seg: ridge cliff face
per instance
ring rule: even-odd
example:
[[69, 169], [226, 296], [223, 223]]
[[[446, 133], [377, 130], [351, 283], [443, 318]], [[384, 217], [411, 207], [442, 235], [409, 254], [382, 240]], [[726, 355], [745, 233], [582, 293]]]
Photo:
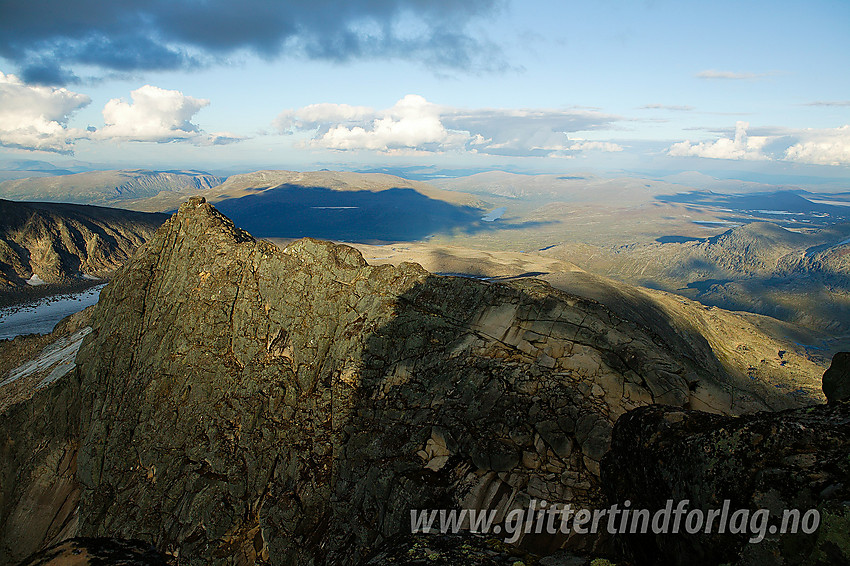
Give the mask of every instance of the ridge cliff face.
[[[282, 249], [242, 232], [201, 198], [185, 203], [102, 292], [88, 336], [77, 355], [81, 408], [78, 478], [82, 486], [78, 534], [147, 540], [190, 563], [356, 564], [383, 539], [410, 530], [410, 509], [463, 507], [497, 509], [502, 514], [535, 498], [593, 506], [602, 503], [598, 464], [609, 446], [613, 421], [627, 410], [653, 402], [733, 413], [789, 406], [792, 402], [769, 389], [738, 382], [710, 369], [718, 365], [664, 349], [642, 326], [619, 319], [598, 303], [574, 297], [532, 279], [499, 285], [431, 275], [416, 264], [370, 267], [353, 248], [309, 239], [299, 240]], [[582, 547], [595, 541], [563, 538], [546, 544]]]

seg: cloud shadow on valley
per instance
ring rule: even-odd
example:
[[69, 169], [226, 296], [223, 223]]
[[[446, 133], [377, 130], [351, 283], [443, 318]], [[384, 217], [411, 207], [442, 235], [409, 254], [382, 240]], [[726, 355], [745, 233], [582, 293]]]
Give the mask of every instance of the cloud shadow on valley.
[[532, 228], [546, 223], [540, 222], [527, 222], [513, 223], [503, 220], [485, 222], [481, 220], [487, 211], [472, 206], [460, 205], [428, 197], [410, 188], [393, 188], [377, 192], [368, 190], [340, 191], [322, 187], [307, 187], [296, 185], [284, 185], [256, 194], [225, 200], [215, 204], [218, 209], [233, 220], [236, 225], [259, 237], [268, 238], [289, 238], [312, 237], [331, 240], [357, 242], [389, 242], [422, 240], [440, 233], [460, 232], [469, 234], [487, 231]]

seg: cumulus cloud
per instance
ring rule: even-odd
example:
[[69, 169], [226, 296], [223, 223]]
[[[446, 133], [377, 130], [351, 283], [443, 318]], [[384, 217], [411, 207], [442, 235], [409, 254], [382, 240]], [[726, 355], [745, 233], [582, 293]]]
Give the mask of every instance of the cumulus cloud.
[[131, 92], [132, 103], [121, 99], [112, 99], [107, 102], [102, 111], [105, 125], [90, 136], [94, 139], [106, 139], [118, 141], [152, 142], [163, 143], [179, 141], [186, 141], [202, 145], [218, 145], [240, 140], [240, 138], [231, 134], [207, 134], [191, 121], [196, 113], [210, 104], [210, 100], [194, 98], [176, 90], [167, 90], [151, 85], [146, 85]]
[[734, 138], [722, 137], [714, 141], [694, 143], [686, 140], [672, 145], [667, 152], [670, 156], [691, 156], [707, 158], [739, 160], [773, 160], [826, 165], [850, 165], [850, 125], [829, 129], [808, 129], [802, 130], [767, 128], [762, 128], [759, 136], [748, 135], [749, 124], [745, 122], [737, 122]]
[[70, 115], [89, 104], [91, 100], [88, 96], [60, 88], [27, 85], [16, 76], [0, 72], [0, 145], [7, 147], [63, 153], [71, 153], [73, 141], [86, 136], [86, 132], [68, 127], [67, 123]]
[[73, 67], [83, 65], [121, 72], [191, 68], [247, 51], [269, 59], [285, 55], [337, 61], [367, 58], [399, 58], [420, 61], [432, 66], [456, 68], [491, 68], [501, 66], [501, 55], [496, 46], [470, 32], [470, 24], [499, 10], [504, 0], [468, 0], [461, 2], [422, 0], [325, 0], [309, 2], [294, 0], [241, 0], [207, 0], [203, 2], [174, 2], [170, 0], [123, 0], [76, 2], [61, 0], [40, 0], [36, 10], [31, 2], [4, 2], [0, 11], [0, 56], [21, 66], [24, 80], [54, 84], [75, 80]]
[[334, 150], [370, 150], [382, 152], [435, 152], [458, 151], [517, 156], [547, 156], [580, 151], [621, 151], [621, 147], [609, 142], [592, 142], [570, 139], [569, 133], [611, 128], [621, 118], [590, 110], [576, 109], [565, 110], [493, 109], [469, 110], [436, 105], [417, 95], [407, 95], [392, 107], [384, 110], [341, 104], [319, 104], [282, 112], [272, 124], [283, 134], [306, 132], [310, 135], [309, 146]]
[[283, 111], [273, 122], [273, 126], [283, 133], [291, 133], [298, 130], [307, 130], [320, 128], [325, 124], [335, 123], [340, 124], [356, 124], [364, 120], [374, 119], [375, 112], [372, 108], [361, 106], [352, 106], [345, 104], [320, 103], [306, 106], [296, 111]]
[[738, 121], [736, 125], [734, 138], [721, 138], [712, 142], [692, 143], [686, 140], [675, 144], [669, 148], [668, 154], [672, 156], [692, 156], [719, 159], [742, 159], [753, 160], [768, 159], [761, 151], [767, 141], [767, 137], [753, 137], [747, 135], [748, 122]]
[[696, 74], [696, 78], [707, 79], [734, 80], [753, 80], [763, 78], [771, 75], [772, 73], [733, 72], [730, 71], [706, 70]]
[[805, 130], [798, 134], [799, 141], [786, 149], [784, 156], [786, 160], [805, 163], [832, 165], [850, 165], [850, 124], [835, 129]]

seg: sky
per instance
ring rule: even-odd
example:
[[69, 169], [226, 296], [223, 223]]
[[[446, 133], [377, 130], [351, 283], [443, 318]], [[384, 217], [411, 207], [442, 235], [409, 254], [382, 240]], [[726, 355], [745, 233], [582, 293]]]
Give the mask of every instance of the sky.
[[0, 161], [37, 159], [57, 164], [79, 162], [102, 168], [196, 169], [229, 172], [269, 168], [305, 170], [421, 167], [462, 170], [500, 169], [525, 172], [698, 172], [721, 176], [765, 175], [775, 179], [850, 179], [850, 1], [558, 0], [315, 0], [311, 2], [244, 0], [129, 1], [0, 0]]

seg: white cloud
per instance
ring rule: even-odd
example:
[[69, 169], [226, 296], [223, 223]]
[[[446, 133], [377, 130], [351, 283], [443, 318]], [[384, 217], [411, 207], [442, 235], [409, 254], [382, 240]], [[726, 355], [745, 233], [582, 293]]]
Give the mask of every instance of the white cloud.
[[799, 141], [785, 151], [785, 160], [806, 163], [832, 165], [850, 165], [850, 124], [838, 128], [822, 130], [805, 130], [799, 133]]
[[641, 107], [639, 109], [652, 110], [657, 110], [680, 111], [692, 111], [696, 109], [693, 106], [683, 105], [674, 105], [652, 104], [648, 104]]
[[184, 95], [181, 91], [164, 89], [150, 85], [145, 85], [131, 92], [131, 103], [121, 99], [112, 99], [107, 102], [102, 111], [105, 125], [92, 134], [92, 138], [106, 140], [165, 143], [179, 141], [185, 141], [200, 145], [217, 145], [239, 141], [244, 138], [228, 133], [220, 133], [208, 134], [191, 121], [195, 114], [211, 102], [206, 99], [199, 99]]
[[773, 73], [734, 72], [730, 71], [706, 70], [700, 72], [695, 75], [697, 78], [706, 79], [737, 80], [751, 80], [760, 79], [772, 75]]
[[567, 148], [572, 151], [592, 151], [615, 152], [623, 151], [623, 147], [615, 143], [610, 142], [590, 141], [578, 141]]
[[304, 130], [315, 129], [326, 123], [356, 123], [366, 120], [374, 119], [376, 113], [372, 108], [361, 106], [352, 106], [345, 104], [320, 103], [306, 106], [297, 111], [283, 111], [273, 122], [273, 126], [283, 133], [291, 133], [298, 130]]
[[69, 116], [90, 103], [90, 98], [85, 95], [72, 92], [63, 88], [26, 85], [15, 76], [0, 72], [0, 145], [8, 147], [64, 153], [71, 153], [73, 140], [88, 136], [84, 131], [66, 127]]
[[122, 99], [112, 99], [107, 102], [102, 112], [105, 124], [97, 133], [95, 137], [123, 141], [167, 142], [194, 138], [199, 134], [200, 128], [191, 122], [192, 117], [201, 109], [209, 105], [209, 100], [195, 98], [183, 95], [180, 91], [162, 89], [148, 84], [131, 92], [132, 104]]
[[[368, 119], [364, 125], [351, 126], [343, 124], [337, 124], [331, 127], [321, 136], [312, 140], [312, 145], [335, 150], [368, 149], [386, 152], [396, 150], [430, 150], [443, 151], [462, 147], [469, 139], [468, 132], [452, 131], [446, 129], [440, 120], [440, 108], [417, 95], [407, 95], [388, 110], [374, 117], [365, 114], [358, 110], [357, 115]], [[344, 112], [353, 107], [344, 107]]]
[[569, 139], [568, 133], [608, 128], [621, 118], [583, 109], [558, 110], [538, 109], [487, 109], [469, 110], [436, 105], [417, 95], [408, 95], [386, 110], [342, 104], [319, 104], [282, 112], [272, 124], [283, 134], [305, 132], [311, 135], [309, 146], [341, 151], [352, 150], [369, 150], [387, 153], [460, 151], [517, 156], [544, 156], [589, 150], [618, 151], [623, 148], [608, 142], [583, 142]]
[[850, 125], [829, 129], [806, 129], [762, 128], [759, 136], [747, 135], [749, 124], [745, 122], [737, 122], [734, 139], [723, 137], [711, 142], [692, 143], [685, 141], [674, 144], [666, 152], [671, 156], [690, 156], [719, 159], [744, 160], [766, 160], [789, 161], [811, 164], [834, 165], [850, 165]]
[[721, 138], [713, 142], [692, 143], [688, 140], [674, 144], [668, 150], [668, 154], [672, 156], [692, 156], [717, 159], [750, 160], [768, 159], [762, 152], [762, 149], [769, 139], [763, 136], [748, 136], [746, 131], [749, 126], [747, 122], [738, 121], [736, 125], [735, 135], [734, 139], [726, 138]]

